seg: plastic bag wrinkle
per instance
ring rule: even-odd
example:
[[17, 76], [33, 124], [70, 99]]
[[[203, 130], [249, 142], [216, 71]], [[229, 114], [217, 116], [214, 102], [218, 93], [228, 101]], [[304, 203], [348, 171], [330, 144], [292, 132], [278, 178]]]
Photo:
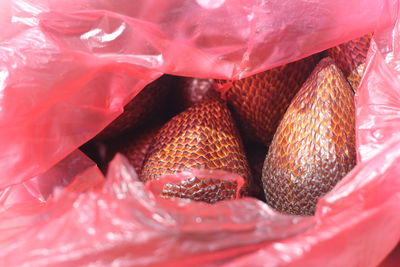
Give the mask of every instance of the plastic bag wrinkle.
[[[83, 0], [65, 1], [6, 0], [0, 3], [0, 24], [4, 30], [0, 32], [0, 166], [2, 173], [0, 184], [2, 206], [0, 212], [0, 257], [5, 266], [26, 265], [42, 266], [175, 265], [224, 265], [246, 266], [251, 261], [254, 265], [289, 266], [339, 266], [373, 266], [379, 263], [398, 242], [400, 218], [394, 211], [399, 210], [398, 155], [400, 139], [397, 134], [398, 110], [398, 26], [399, 2], [395, 0], [329, 1], [251, 1], [227, 0], [217, 8], [205, 9], [195, 1], [175, 0], [165, 2], [138, 0], [134, 5], [126, 0], [108, 1]], [[114, 159], [106, 181], [92, 162], [79, 167], [71, 163], [63, 165], [62, 160], [95, 135], [122, 112], [123, 106], [147, 84], [164, 73], [205, 78], [241, 78], [309, 55], [373, 31], [375, 35], [367, 61], [367, 67], [357, 95], [357, 141], [359, 165], [330, 193], [319, 202], [317, 214], [313, 217], [298, 217], [282, 216], [255, 199], [246, 198], [236, 201], [224, 201], [211, 206], [186, 200], [167, 200], [158, 198], [144, 187], [124, 158], [118, 157]]]

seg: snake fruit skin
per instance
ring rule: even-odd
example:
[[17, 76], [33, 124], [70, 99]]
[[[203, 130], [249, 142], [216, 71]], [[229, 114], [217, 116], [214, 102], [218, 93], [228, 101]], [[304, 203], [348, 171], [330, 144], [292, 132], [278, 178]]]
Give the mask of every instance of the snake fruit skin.
[[[141, 180], [146, 181], [155, 179], [163, 175], [193, 169], [223, 170], [238, 174], [248, 181], [250, 176], [250, 172], [240, 137], [235, 127], [233, 119], [225, 103], [216, 99], [208, 99], [177, 115], [162, 127], [147, 155], [141, 173]], [[212, 203], [224, 199], [231, 199], [236, 197], [235, 190], [237, 183], [232, 181], [224, 180], [202, 179], [197, 176], [195, 180], [188, 180], [181, 183], [166, 185], [163, 192], [164, 197], [171, 197], [188, 198]], [[247, 195], [247, 183], [241, 190], [241, 195]]]
[[365, 65], [365, 63], [361, 64], [357, 67], [357, 68], [353, 70], [347, 78], [348, 81], [352, 88], [354, 92], [356, 92], [358, 88], [361, 81], [362, 76], [364, 71]]
[[329, 57], [331, 57], [342, 71], [352, 87], [355, 92], [357, 89], [363, 73], [366, 59], [370, 44], [372, 34], [367, 34], [357, 39], [344, 43], [332, 48], [328, 49], [327, 53]]
[[114, 153], [120, 153], [126, 156], [130, 163], [134, 168], [136, 172], [140, 175], [141, 170], [146, 156], [148, 151], [153, 143], [154, 139], [161, 127], [157, 125], [151, 127], [147, 127], [143, 129], [139, 132], [131, 133], [121, 136], [118, 141], [113, 141], [114, 149]]
[[185, 109], [186, 109], [202, 101], [207, 98], [213, 97], [217, 97], [219, 95], [213, 90], [213, 86], [216, 80], [212, 79], [192, 78], [183, 77], [179, 77], [178, 83], [179, 93], [178, 91], [179, 101], [180, 105]]
[[223, 200], [232, 199], [236, 198], [236, 193], [238, 185], [236, 181], [229, 181], [217, 182], [213, 179], [201, 178], [194, 177], [183, 181], [177, 184], [167, 183], [163, 188], [161, 195], [161, 197], [166, 198], [189, 198], [196, 201], [202, 201], [212, 203]]
[[332, 189], [340, 179], [350, 171], [356, 163], [355, 136], [355, 109], [353, 100], [354, 94], [345, 78], [332, 59], [326, 57], [318, 65], [293, 100], [283, 118], [275, 134], [264, 163], [262, 179], [267, 203], [278, 211], [289, 214], [304, 215], [314, 215], [317, 199]]
[[165, 75], [151, 83], [141, 90], [124, 108], [124, 112], [94, 138], [97, 140], [106, 140], [117, 136], [140, 126], [148, 120], [152, 119], [163, 109], [163, 105], [169, 93], [171, 78]]
[[269, 145], [278, 125], [290, 102], [312, 71], [320, 59], [318, 55], [313, 55], [304, 59], [288, 64], [239, 80], [232, 82], [232, 87], [226, 93], [226, 98], [232, 110], [240, 130], [246, 137], [263, 143]]

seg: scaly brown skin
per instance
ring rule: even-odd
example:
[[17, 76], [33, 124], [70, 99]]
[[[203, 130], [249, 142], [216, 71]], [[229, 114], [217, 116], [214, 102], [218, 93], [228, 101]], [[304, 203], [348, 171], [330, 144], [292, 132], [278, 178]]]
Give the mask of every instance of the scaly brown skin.
[[333, 188], [339, 180], [347, 174], [356, 164], [355, 133], [355, 119], [354, 94], [345, 78], [332, 59], [326, 58], [320, 62], [293, 100], [283, 118], [275, 134], [263, 167], [263, 182], [267, 203], [278, 211], [289, 214], [302, 215], [313, 215], [315, 211], [317, 200]]
[[368, 34], [361, 37], [339, 45], [335, 47], [331, 48], [327, 50], [327, 55], [333, 59], [338, 67], [340, 68], [352, 87], [355, 92], [358, 87], [360, 81], [364, 70], [365, 62], [369, 48], [372, 34]]
[[164, 75], [151, 83], [144, 88], [124, 107], [124, 112], [93, 139], [96, 141], [100, 141], [110, 139], [115, 137], [135, 128], [139, 127], [155, 116], [162, 116], [158, 114], [165, 106], [167, 97], [170, 91], [171, 77], [167, 75]]
[[159, 129], [160, 131], [161, 125], [156, 124], [151, 127], [145, 127], [141, 129], [132, 133], [128, 133], [119, 137], [118, 136], [118, 140], [114, 140], [110, 142], [109, 147], [113, 148], [113, 156], [116, 153], [120, 153], [127, 157], [130, 163], [134, 168], [139, 176], [146, 156], [148, 151], [153, 143], [154, 139], [157, 136]]
[[270, 143], [278, 125], [291, 100], [301, 87], [320, 59], [320, 55], [314, 55], [304, 59], [272, 69], [243, 79], [232, 82], [232, 86], [226, 93], [226, 98], [232, 110], [241, 132], [247, 137], [255, 141], [261, 142], [268, 146]]
[[213, 86], [216, 80], [212, 79], [193, 78], [185, 77], [179, 77], [177, 82], [178, 92], [177, 91], [178, 98], [178, 102], [183, 109], [186, 109], [202, 101], [206, 98], [212, 97], [216, 97], [218, 96], [217, 92], [213, 90]]
[[109, 162], [115, 157], [116, 153], [120, 153], [126, 156], [130, 163], [139, 175], [145, 157], [154, 137], [160, 128], [159, 124], [156, 124], [151, 127], [141, 127], [131, 132], [124, 133], [113, 138], [100, 142], [91, 142], [87, 143], [81, 147], [81, 150], [93, 160], [105, 175], [107, 173]]
[[[238, 174], [244, 178], [245, 182], [249, 181], [250, 172], [241, 140], [226, 104], [217, 99], [208, 99], [190, 108], [176, 116], [163, 126], [154, 140], [154, 144], [149, 151], [145, 160], [141, 173], [141, 180], [148, 181], [157, 178], [165, 174], [171, 174], [195, 168], [213, 170], [223, 170]], [[197, 176], [196, 179], [190, 179], [178, 184], [167, 184], [164, 188], [163, 197], [172, 197], [187, 198], [211, 203], [225, 199], [232, 199], [236, 197], [237, 182], [213, 179], [203, 179]], [[241, 191], [241, 195], [247, 195], [248, 190], [246, 182]]]

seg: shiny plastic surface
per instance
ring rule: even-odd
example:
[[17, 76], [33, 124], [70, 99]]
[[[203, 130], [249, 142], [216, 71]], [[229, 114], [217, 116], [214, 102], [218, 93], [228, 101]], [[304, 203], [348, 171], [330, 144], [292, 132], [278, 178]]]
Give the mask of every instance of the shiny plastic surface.
[[[0, 213], [0, 262], [5, 266], [95, 266], [168, 265], [247, 266], [250, 262], [255, 266], [375, 266], [394, 248], [400, 238], [400, 148], [399, 123], [400, 53], [398, 45], [400, 37], [398, 1], [286, 0], [244, 1], [240, 0], [214, 1], [196, 0], [144, 1], [50, 0], [5, 0], [0, 2], [0, 161], [1, 208]], [[356, 97], [356, 132], [359, 165], [319, 203], [314, 217], [294, 217], [277, 214], [263, 203], [254, 199], [221, 202], [212, 206], [183, 200], [168, 200], [157, 198], [152, 192], [155, 185], [143, 185], [125, 159], [119, 156], [114, 159], [106, 182], [95, 166], [75, 149], [95, 135], [122, 112], [122, 107], [148, 83], [164, 73], [211, 78], [241, 78], [309, 55], [372, 31], [376, 32], [368, 58], [365, 73]]]
[[[86, 0], [5, 0], [0, 3], [0, 70], [0, 168], [3, 174], [0, 178], [0, 188], [34, 177], [45, 171], [95, 135], [121, 113], [124, 105], [144, 86], [163, 72], [181, 75], [190, 75], [202, 78], [240, 78], [317, 52], [372, 31], [380, 19], [383, 27], [390, 22], [391, 16], [382, 16], [383, 12], [392, 12], [397, 0], [379, 1], [369, 0], [355, 1], [341, 0], [319, 1], [302, 0], [298, 1], [283, 0], [253, 1], [231, 0], [223, 1], [187, 0], [157, 1], [139, 0], [134, 3], [124, 0], [108, 1]], [[343, 25], [352, 25], [343, 31]]]

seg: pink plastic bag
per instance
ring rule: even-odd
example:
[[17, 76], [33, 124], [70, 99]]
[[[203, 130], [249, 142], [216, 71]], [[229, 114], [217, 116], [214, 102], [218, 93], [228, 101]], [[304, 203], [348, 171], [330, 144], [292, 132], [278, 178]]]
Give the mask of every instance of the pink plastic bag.
[[[150, 1], [46, 0], [0, 1], [0, 118], [0, 188], [1, 192], [0, 229], [0, 262], [5, 266], [27, 265], [32, 266], [103, 266], [160, 265], [255, 266], [376, 266], [400, 240], [400, 166], [400, 138], [396, 127], [399, 122], [399, 67], [400, 52], [397, 46], [400, 35], [398, 22], [399, 2], [395, 0], [380, 1], [370, 0], [289, 1], [193, 0]], [[95, 135], [122, 112], [124, 105], [148, 83], [164, 73], [213, 78], [241, 78], [303, 57], [372, 31], [376, 32], [369, 55], [366, 71], [357, 95], [357, 142], [359, 165], [319, 202], [316, 215], [312, 217], [284, 216], [275, 212], [262, 202], [249, 198], [210, 205], [183, 200], [162, 200], [153, 195], [154, 185], [143, 185], [125, 159], [119, 156], [114, 159], [106, 182], [94, 164], [75, 149]]]

